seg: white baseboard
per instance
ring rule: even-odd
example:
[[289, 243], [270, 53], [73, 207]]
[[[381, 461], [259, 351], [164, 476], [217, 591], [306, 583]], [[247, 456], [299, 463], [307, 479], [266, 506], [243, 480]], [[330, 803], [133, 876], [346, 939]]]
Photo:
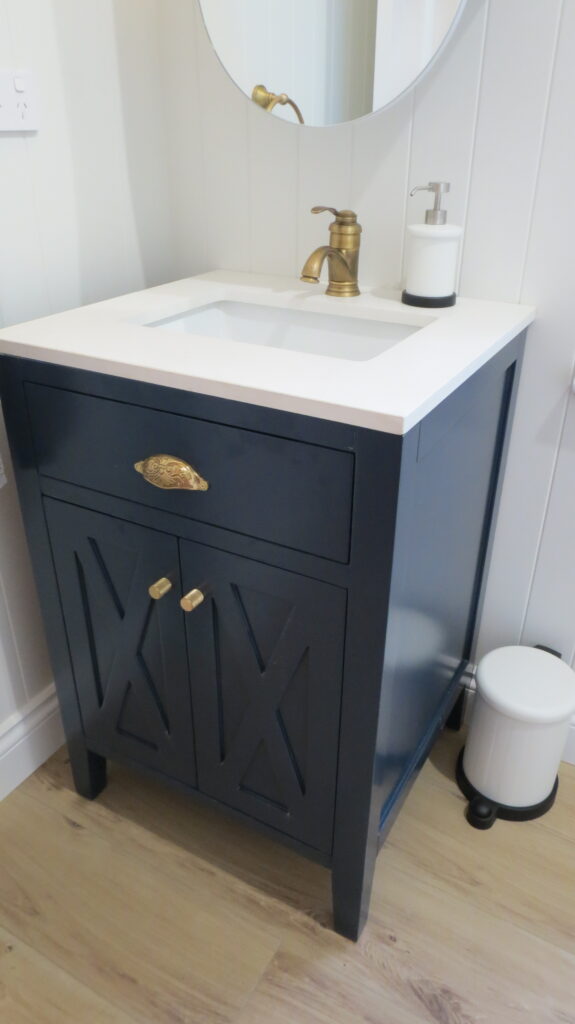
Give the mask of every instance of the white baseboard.
[[24, 707], [13, 714], [0, 726], [0, 801], [4, 798], [47, 760], [64, 743], [64, 736], [54, 684], [47, 687]]
[[[566, 744], [562, 756], [562, 760], [568, 763], [575, 765], [575, 717], [571, 722]], [[467, 693], [465, 713], [465, 719], [468, 723], [475, 695], [475, 679], [472, 677], [466, 685]]]

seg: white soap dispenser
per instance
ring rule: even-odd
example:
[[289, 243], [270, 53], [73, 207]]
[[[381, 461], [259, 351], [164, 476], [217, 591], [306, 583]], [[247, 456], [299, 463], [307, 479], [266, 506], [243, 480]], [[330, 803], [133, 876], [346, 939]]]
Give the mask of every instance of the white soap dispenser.
[[456, 299], [455, 289], [459, 248], [462, 231], [461, 226], [446, 224], [447, 214], [441, 207], [442, 196], [450, 190], [450, 182], [431, 182], [425, 186], [417, 186], [411, 190], [410, 197], [422, 189], [435, 193], [434, 207], [426, 211], [424, 224], [413, 224], [408, 226], [408, 241], [405, 286], [401, 301], [410, 305], [424, 307], [443, 307], [455, 305]]

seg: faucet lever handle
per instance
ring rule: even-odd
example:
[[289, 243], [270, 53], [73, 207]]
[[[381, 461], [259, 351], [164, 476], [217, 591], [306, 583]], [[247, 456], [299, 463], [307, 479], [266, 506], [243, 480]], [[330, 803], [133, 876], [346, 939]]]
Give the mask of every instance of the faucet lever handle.
[[321, 206], [311, 207], [311, 212], [314, 214], [325, 212], [329, 212], [333, 214], [338, 224], [343, 225], [355, 225], [357, 222], [357, 216], [354, 211], [348, 210], [338, 210], [331, 207]]
[[330, 207], [322, 206], [315, 206], [311, 208], [311, 214], [317, 214], [325, 212], [330, 212], [337, 218], [339, 211], [334, 208]]

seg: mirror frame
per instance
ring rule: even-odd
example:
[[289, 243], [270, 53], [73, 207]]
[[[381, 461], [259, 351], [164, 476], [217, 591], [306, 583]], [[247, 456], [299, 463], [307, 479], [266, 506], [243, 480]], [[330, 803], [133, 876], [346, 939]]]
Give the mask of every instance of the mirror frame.
[[[301, 123], [276, 117], [275, 120], [297, 129], [318, 130], [332, 129], [342, 126], [348, 126], [377, 116], [405, 98], [411, 90], [417, 88], [421, 81], [433, 67], [450, 43], [457, 30], [469, 0], [458, 0], [458, 5], [449, 28], [440, 44], [430, 59], [415, 78], [399, 93], [382, 106], [378, 108], [351, 120], [334, 122], [322, 125]], [[273, 111], [267, 111], [250, 97], [235, 80], [223, 63], [209, 33], [203, 11], [202, 0], [195, 0], [197, 7], [202, 27], [209, 45], [225, 75], [239, 93], [251, 104], [255, 107], [259, 107], [262, 115], [273, 116]]]

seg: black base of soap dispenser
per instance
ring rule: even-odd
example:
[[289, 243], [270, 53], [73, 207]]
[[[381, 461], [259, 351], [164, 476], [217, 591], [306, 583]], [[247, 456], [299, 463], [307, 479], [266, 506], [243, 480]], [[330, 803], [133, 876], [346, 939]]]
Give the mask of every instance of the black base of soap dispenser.
[[443, 297], [426, 297], [412, 294], [404, 290], [402, 293], [401, 301], [405, 304], [419, 307], [438, 308], [453, 306], [456, 302], [456, 293]]

